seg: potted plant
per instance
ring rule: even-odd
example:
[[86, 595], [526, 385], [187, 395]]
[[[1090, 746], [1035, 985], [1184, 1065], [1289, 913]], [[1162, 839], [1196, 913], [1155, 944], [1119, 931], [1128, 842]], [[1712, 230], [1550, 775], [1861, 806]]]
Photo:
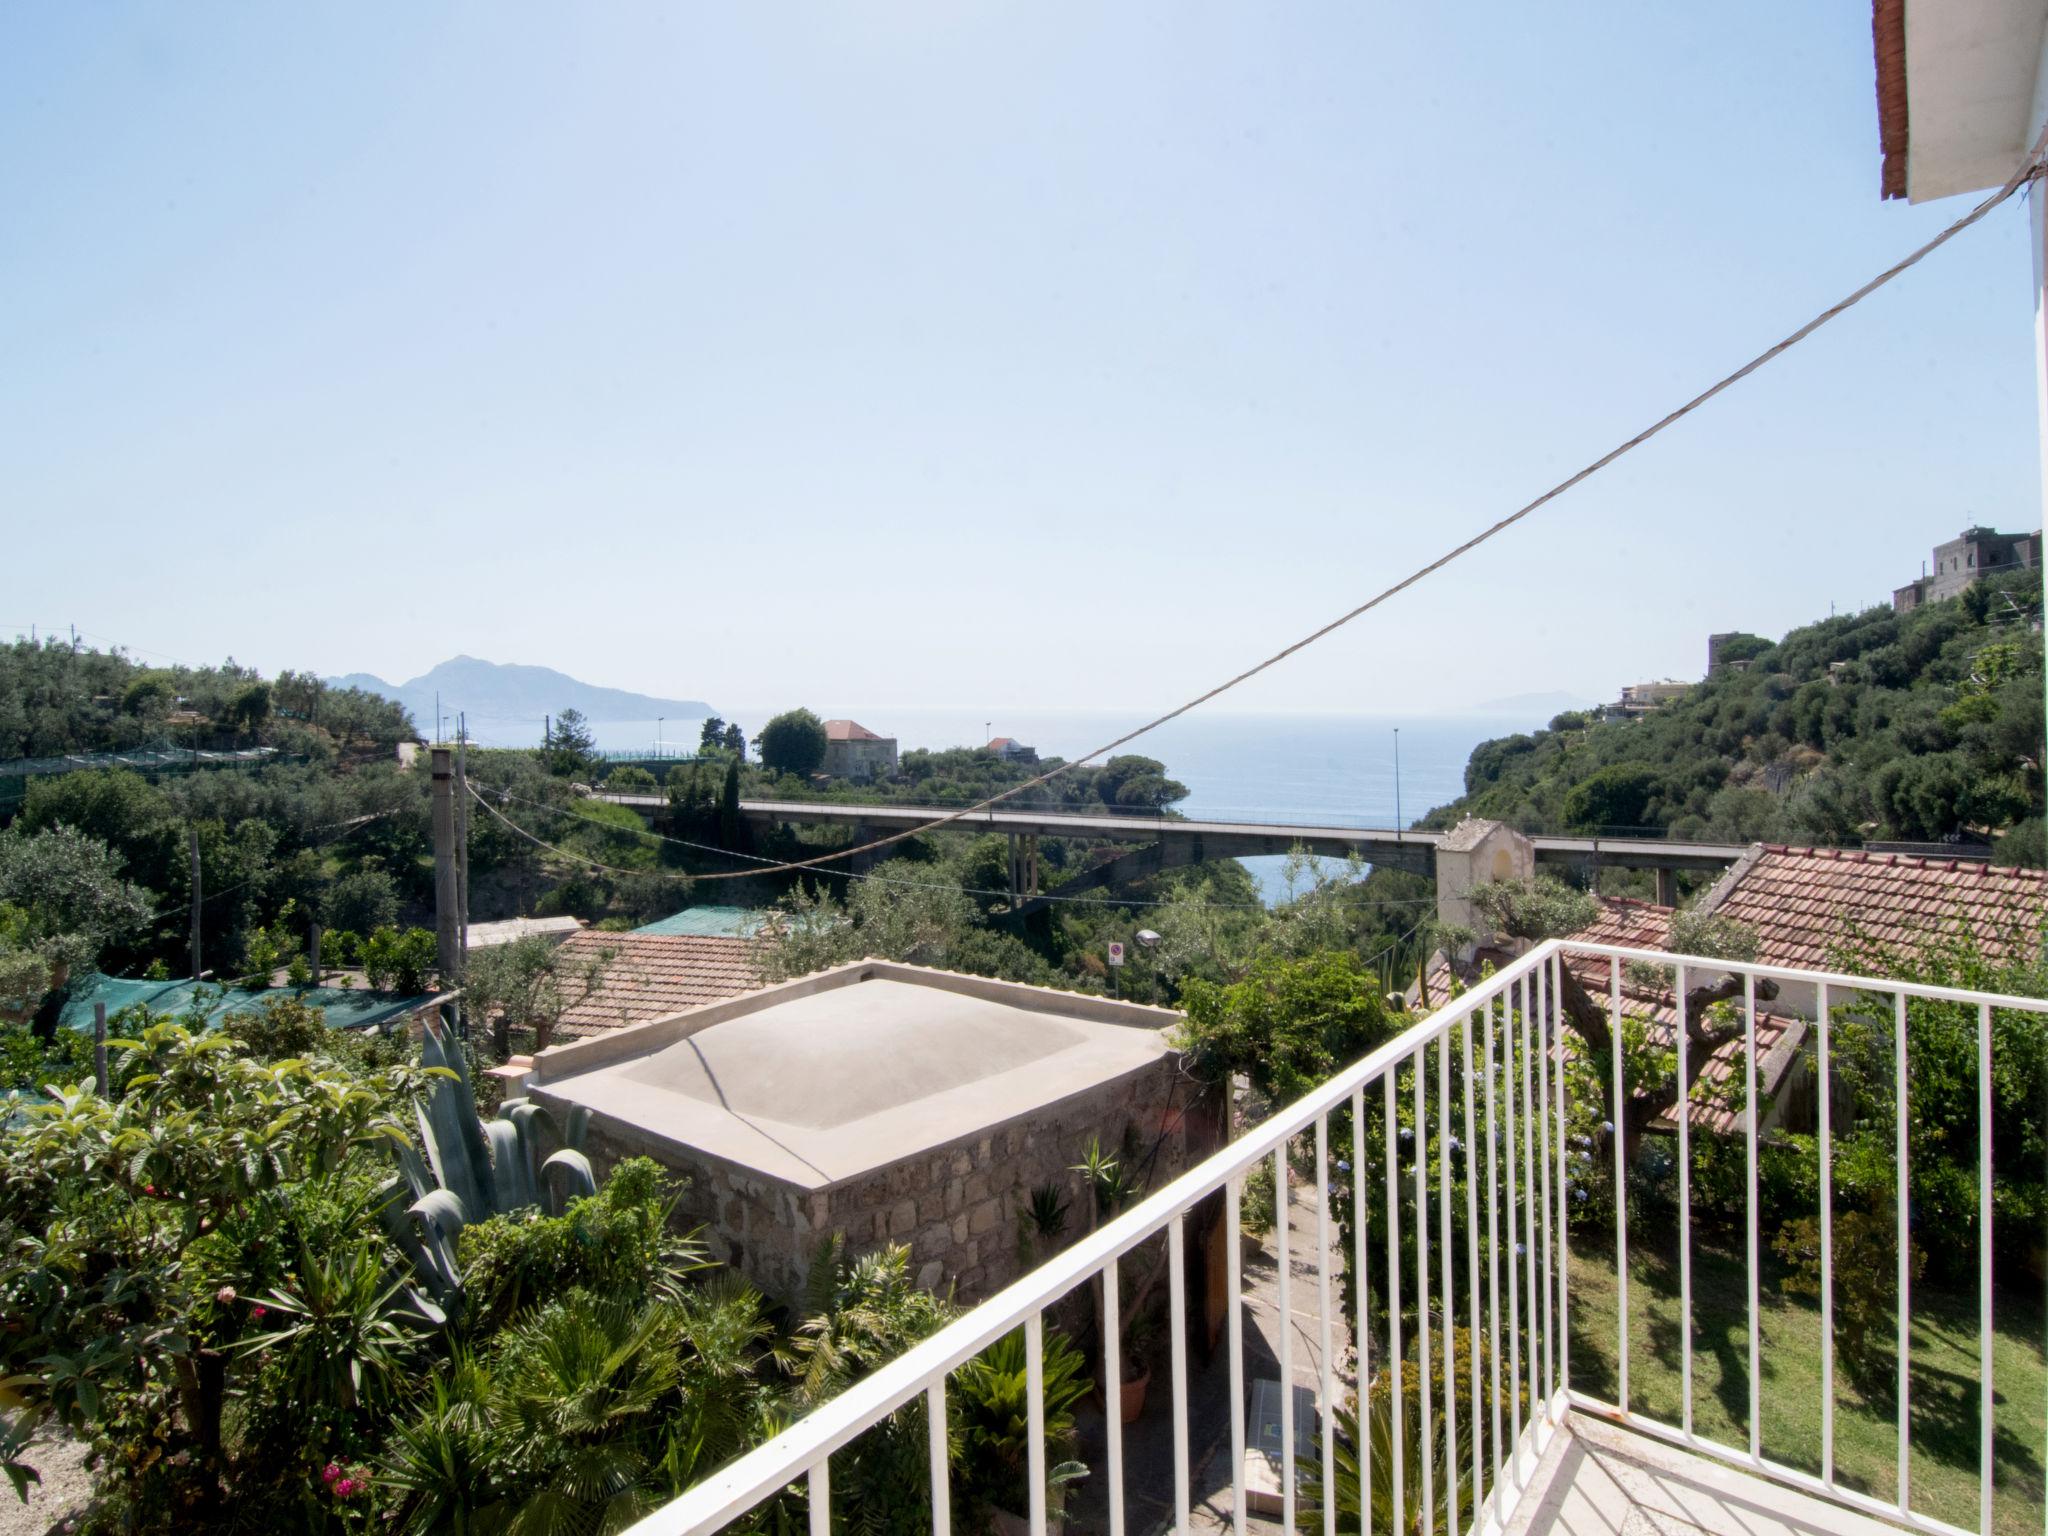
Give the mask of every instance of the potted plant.
[[[1164, 1236], [1156, 1235], [1133, 1249], [1119, 1269], [1121, 1279], [1119, 1295], [1120, 1412], [1124, 1423], [1132, 1422], [1142, 1411], [1149, 1379], [1149, 1359], [1158, 1327], [1157, 1313], [1147, 1308], [1167, 1270], [1168, 1250]], [[1130, 1146], [1120, 1155], [1105, 1151], [1099, 1136], [1093, 1137], [1081, 1163], [1072, 1166], [1092, 1192], [1090, 1232], [1143, 1195], [1143, 1183], [1133, 1172]], [[1105, 1348], [1107, 1335], [1101, 1282], [1090, 1288], [1095, 1300], [1098, 1349]]]
[[1153, 1356], [1159, 1331], [1159, 1319], [1156, 1309], [1148, 1309], [1131, 1317], [1122, 1330], [1119, 1353], [1120, 1375], [1120, 1416], [1123, 1423], [1132, 1424], [1142, 1415], [1147, 1398]]
[[1059, 1184], [1048, 1181], [1033, 1188], [1026, 1199], [1020, 1201], [1017, 1210], [1018, 1246], [1018, 1265], [1020, 1272], [1034, 1268], [1058, 1248], [1067, 1228], [1069, 1203]]
[[[948, 1410], [959, 1435], [960, 1460], [955, 1489], [971, 1520], [1004, 1536], [1026, 1536], [1029, 1504], [1029, 1380], [1024, 1332], [1020, 1327], [1000, 1338], [954, 1373]], [[1043, 1417], [1047, 1466], [1045, 1495], [1049, 1530], [1063, 1527], [1067, 1487], [1089, 1472], [1072, 1454], [1077, 1444], [1074, 1405], [1092, 1389], [1082, 1354], [1059, 1328], [1046, 1328], [1041, 1352]]]
[[1244, 1257], [1250, 1258], [1260, 1254], [1266, 1238], [1276, 1226], [1276, 1194], [1271, 1160], [1263, 1158], [1249, 1171], [1244, 1181], [1239, 1213], [1240, 1243]]

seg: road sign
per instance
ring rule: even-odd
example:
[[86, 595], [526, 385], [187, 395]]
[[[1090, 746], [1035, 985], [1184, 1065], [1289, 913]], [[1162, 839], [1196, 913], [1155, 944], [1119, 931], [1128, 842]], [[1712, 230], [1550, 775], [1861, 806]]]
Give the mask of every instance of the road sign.
[[1108, 944], [1108, 964], [1113, 967], [1122, 967], [1125, 963], [1125, 945], [1119, 941], [1113, 941]]

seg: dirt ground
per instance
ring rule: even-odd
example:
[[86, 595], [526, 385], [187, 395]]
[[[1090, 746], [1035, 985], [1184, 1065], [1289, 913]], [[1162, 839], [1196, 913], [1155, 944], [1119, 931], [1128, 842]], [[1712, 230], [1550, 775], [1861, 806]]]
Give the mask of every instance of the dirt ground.
[[25, 1460], [39, 1471], [43, 1481], [30, 1487], [27, 1504], [17, 1500], [11, 1487], [0, 1479], [0, 1536], [40, 1536], [64, 1530], [65, 1522], [81, 1514], [90, 1500], [91, 1477], [82, 1464], [86, 1448], [57, 1431], [47, 1430], [35, 1436]]

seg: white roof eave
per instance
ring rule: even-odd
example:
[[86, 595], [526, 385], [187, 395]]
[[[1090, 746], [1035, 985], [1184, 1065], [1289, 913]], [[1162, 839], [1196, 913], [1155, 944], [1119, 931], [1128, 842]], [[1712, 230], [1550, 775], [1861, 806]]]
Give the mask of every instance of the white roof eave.
[[2038, 134], [2048, 103], [2042, 102], [2043, 46], [2048, 37], [2048, 0], [1907, 0], [1905, 15], [1908, 128], [1907, 193], [1913, 203], [1997, 188], [2012, 174]]

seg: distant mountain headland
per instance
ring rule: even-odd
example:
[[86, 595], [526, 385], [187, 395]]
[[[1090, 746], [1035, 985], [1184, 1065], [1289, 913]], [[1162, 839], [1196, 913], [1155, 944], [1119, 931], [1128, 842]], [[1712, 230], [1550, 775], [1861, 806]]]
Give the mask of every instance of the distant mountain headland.
[[650, 720], [660, 716], [681, 719], [708, 717], [716, 712], [704, 701], [661, 697], [589, 684], [547, 667], [498, 663], [459, 655], [404, 683], [393, 684], [366, 672], [326, 679], [331, 685], [358, 688], [397, 701], [409, 711], [420, 728], [430, 729], [434, 721], [437, 694], [443, 715], [464, 711], [475, 717], [505, 719], [555, 714], [572, 707], [594, 721]]

